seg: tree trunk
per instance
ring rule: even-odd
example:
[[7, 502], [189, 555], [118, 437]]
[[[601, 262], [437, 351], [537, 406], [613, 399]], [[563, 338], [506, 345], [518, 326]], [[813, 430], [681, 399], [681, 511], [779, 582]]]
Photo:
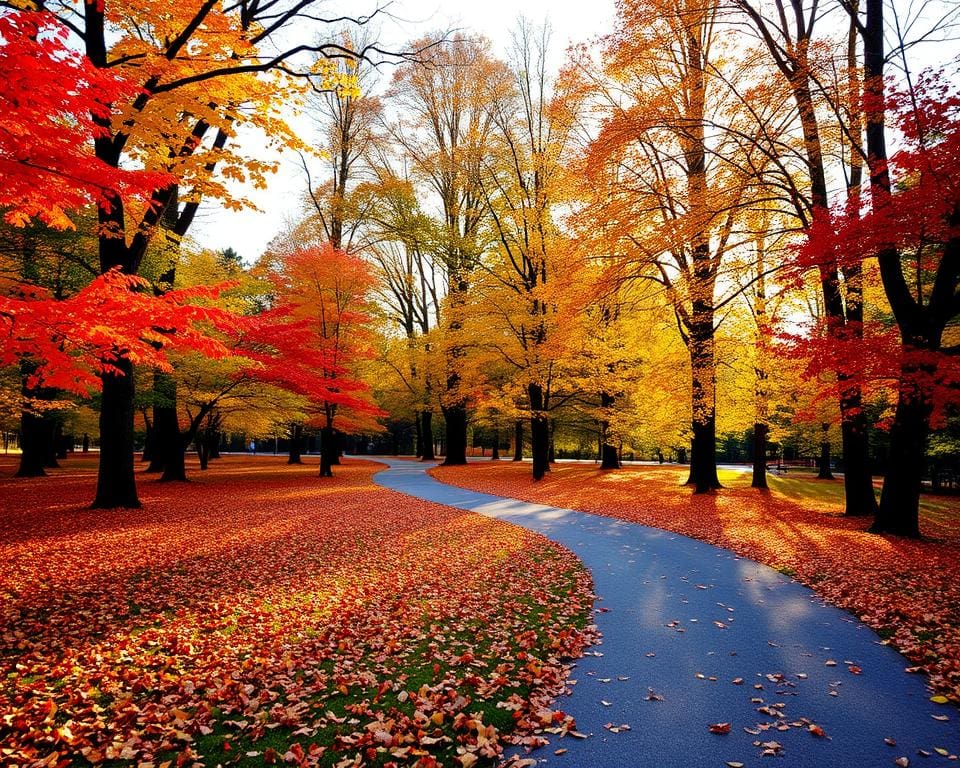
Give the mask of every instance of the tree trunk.
[[491, 460], [496, 461], [500, 459], [500, 436], [499, 429], [494, 429], [493, 434], [493, 442]]
[[753, 470], [751, 487], [761, 489], [768, 489], [766, 468], [767, 438], [768, 426], [764, 423], [759, 422], [754, 424], [753, 437]]
[[154, 376], [154, 426], [155, 440], [154, 447], [155, 457], [148, 472], [158, 463], [162, 469], [161, 482], [186, 482], [185, 459], [186, 443], [180, 429], [177, 413], [177, 382], [167, 373], [157, 371]]
[[459, 404], [444, 408], [446, 432], [446, 454], [443, 466], [463, 465], [467, 463], [466, 453], [467, 445], [467, 418], [465, 405]]
[[424, 447], [423, 431], [421, 427], [421, 412], [415, 412], [414, 426], [415, 438], [415, 457], [420, 458], [424, 457], [425, 452]]
[[42, 415], [36, 414], [24, 409], [21, 413], [20, 441], [21, 455], [16, 477], [38, 477], [47, 476], [44, 468], [45, 462], [45, 433], [46, 429]]
[[221, 459], [220, 449], [221, 435], [220, 430], [214, 430], [210, 435], [208, 442], [209, 446], [209, 459]]
[[339, 445], [338, 436], [336, 430], [330, 425], [321, 428], [320, 470], [318, 474], [322, 477], [332, 477], [332, 466], [336, 463]]
[[[913, 365], [908, 362], [901, 365], [898, 401], [893, 424], [890, 431], [890, 447], [887, 467], [877, 515], [870, 531], [919, 538], [919, 502], [929, 421], [932, 408], [929, 385], [936, 371], [934, 366]], [[903, 355], [907, 356], [911, 353], [905, 348]]]
[[421, 459], [425, 461], [431, 461], [435, 460], [434, 437], [433, 433], [432, 420], [433, 415], [432, 411], [427, 410], [422, 413], [422, 427], [421, 431], [422, 449]]
[[200, 468], [201, 472], [207, 469], [210, 456], [210, 448], [206, 436], [203, 432], [199, 432], [196, 437], [195, 442], [197, 450]]
[[550, 464], [556, 463], [555, 448], [555, 437], [556, 419], [550, 419], [548, 426], [548, 461], [546, 471], [550, 472]]
[[620, 463], [616, 448], [612, 443], [609, 435], [610, 425], [609, 419], [607, 415], [612, 409], [615, 403], [615, 399], [613, 395], [606, 392], [601, 392], [600, 399], [601, 408], [604, 409], [604, 416], [601, 421], [600, 427], [601, 457], [601, 469], [620, 469]]
[[515, 423], [514, 436], [514, 451], [512, 461], [518, 462], [523, 460], [523, 443], [524, 439], [523, 432], [523, 419], [517, 419]]
[[135, 388], [133, 376], [133, 366], [128, 359], [119, 358], [111, 363], [121, 371], [118, 375], [106, 373], [101, 376], [103, 385], [99, 421], [101, 449], [96, 494], [91, 508], [99, 509], [142, 507], [137, 494], [134, 467], [134, 402]]
[[[845, 516], [859, 516], [876, 515], [877, 505], [869, 459], [869, 442], [866, 417], [861, 410], [847, 410], [848, 417], [841, 424], [843, 452], [844, 483], [845, 491]], [[854, 399], [860, 403], [859, 387]]]
[[302, 460], [301, 456], [302, 450], [302, 440], [303, 428], [301, 424], [297, 423], [291, 426], [291, 436], [289, 450], [288, 464], [302, 464]]
[[831, 469], [831, 445], [828, 438], [829, 423], [823, 423], [821, 426], [823, 435], [817, 479], [826, 479], [833, 480], [834, 478]]
[[544, 399], [543, 388], [538, 384], [532, 383], [527, 386], [531, 414], [530, 418], [531, 436], [532, 473], [533, 480], [541, 480], [549, 469], [549, 458], [550, 436], [549, 424], [544, 408]]
[[710, 305], [699, 300], [694, 302], [694, 321], [691, 326], [688, 344], [691, 361], [692, 387], [692, 407], [693, 411], [690, 473], [687, 483], [695, 486], [694, 493], [705, 493], [721, 487], [717, 474], [716, 449], [715, 393], [716, 379], [714, 348], [713, 310]]

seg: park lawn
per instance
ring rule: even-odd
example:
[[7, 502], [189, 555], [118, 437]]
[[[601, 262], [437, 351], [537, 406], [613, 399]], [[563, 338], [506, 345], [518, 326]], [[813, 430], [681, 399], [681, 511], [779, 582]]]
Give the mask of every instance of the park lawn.
[[455, 467], [438, 467], [431, 472], [442, 481], [485, 492], [614, 517], [681, 533], [728, 549], [767, 564], [812, 587], [827, 600], [856, 614], [909, 659], [908, 670], [926, 672], [933, 691], [960, 703], [960, 498], [923, 497], [921, 527], [927, 539], [918, 541], [866, 533], [870, 520], [842, 517], [843, 481], [816, 481], [811, 474], [799, 473], [769, 477], [770, 492], [749, 489], [750, 473], [723, 469], [719, 476], [725, 488], [715, 494], [695, 495], [684, 485], [688, 469], [677, 466], [628, 466], [616, 471], [603, 471], [592, 465], [558, 463], [539, 484], [531, 480], [529, 463], [494, 462]]
[[225, 457], [187, 484], [164, 484], [140, 475], [142, 510], [91, 511], [84, 507], [92, 500], [95, 466], [76, 458], [46, 479], [15, 480], [11, 459], [0, 468], [0, 764], [181, 766], [194, 765], [446, 766], [490, 765], [512, 730], [514, 740], [537, 745], [543, 728], [572, 728], [571, 720], [549, 706], [567, 679], [564, 659], [578, 656], [593, 634], [589, 624], [593, 600], [589, 575], [572, 553], [538, 535], [481, 516], [411, 499], [372, 484], [373, 463], [348, 461], [329, 480], [317, 477], [317, 465], [286, 466], [282, 457]]

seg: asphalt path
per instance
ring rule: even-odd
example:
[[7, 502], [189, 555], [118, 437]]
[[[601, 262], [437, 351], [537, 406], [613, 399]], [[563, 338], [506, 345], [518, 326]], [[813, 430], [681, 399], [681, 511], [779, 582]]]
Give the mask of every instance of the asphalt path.
[[[768, 766], [778, 768], [890, 766], [907, 757], [911, 766], [960, 766], [960, 710], [932, 702], [922, 676], [904, 672], [909, 662], [849, 613], [823, 603], [812, 591], [770, 568], [725, 550], [681, 535], [615, 519], [484, 494], [441, 483], [425, 473], [431, 463], [377, 458], [390, 467], [374, 477], [378, 484], [409, 495], [513, 523], [542, 534], [575, 552], [592, 573], [596, 592], [595, 621], [604, 639], [575, 664], [568, 696], [557, 705], [575, 718], [582, 738], [564, 737], [530, 754], [542, 765], [587, 768], [647, 766]], [[711, 733], [710, 725], [730, 723], [730, 733]]]

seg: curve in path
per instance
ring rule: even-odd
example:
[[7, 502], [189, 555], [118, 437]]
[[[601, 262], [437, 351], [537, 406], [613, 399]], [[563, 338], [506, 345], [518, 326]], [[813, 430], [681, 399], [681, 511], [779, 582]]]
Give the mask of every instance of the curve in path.
[[[443, 484], [425, 473], [431, 464], [379, 458], [390, 467], [374, 477], [380, 485], [412, 496], [501, 519], [538, 532], [574, 551], [592, 572], [597, 595], [596, 622], [604, 637], [574, 668], [570, 697], [559, 702], [588, 739], [565, 738], [531, 754], [542, 764], [554, 766], [655, 766], [659, 768], [736, 765], [786, 768], [891, 766], [902, 756], [913, 765], [957, 765], [948, 756], [960, 754], [960, 718], [955, 707], [932, 704], [922, 676], [904, 673], [908, 662], [850, 614], [821, 602], [814, 592], [766, 566], [685, 536], [615, 519], [494, 496]], [[729, 735], [710, 733], [710, 724], [731, 723]], [[824, 737], [811, 732], [811, 724], [823, 729]]]

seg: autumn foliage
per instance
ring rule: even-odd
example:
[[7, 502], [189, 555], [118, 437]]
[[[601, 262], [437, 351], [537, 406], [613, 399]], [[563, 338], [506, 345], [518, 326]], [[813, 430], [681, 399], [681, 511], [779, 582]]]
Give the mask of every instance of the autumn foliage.
[[171, 349], [195, 350], [212, 357], [223, 357], [230, 352], [216, 336], [214, 331], [235, 331], [241, 319], [228, 312], [206, 305], [219, 294], [218, 288], [199, 287], [170, 291], [160, 297], [155, 296], [146, 280], [111, 270], [95, 279], [75, 295], [65, 300], [57, 300], [43, 289], [26, 285], [15, 286], [12, 296], [0, 297], [0, 365], [13, 365], [23, 358], [36, 359], [36, 368], [26, 383], [30, 387], [51, 387], [85, 396], [101, 388], [102, 374], [121, 375], [115, 364], [120, 358], [169, 371], [171, 367], [167, 354]]
[[4, 178], [0, 194], [0, 205], [6, 221], [20, 227], [35, 217], [55, 228], [73, 227], [67, 213], [90, 203], [110, 205], [109, 200], [117, 194], [127, 197], [146, 194], [170, 181], [166, 174], [124, 170], [109, 166], [94, 155], [92, 139], [106, 135], [104, 125], [111, 117], [111, 104], [118, 99], [134, 97], [137, 88], [111, 71], [95, 68], [87, 58], [66, 47], [67, 28], [51, 14], [19, 12], [0, 15], [0, 69], [5, 73], [0, 83], [0, 177]]
[[320, 488], [313, 473], [264, 460], [224, 459], [200, 480], [173, 493], [161, 483], [142, 486], [147, 512], [83, 512], [93, 477], [88, 470], [72, 470], [54, 483], [0, 481], [0, 556], [5, 564], [0, 581], [0, 637], [6, 650], [0, 661], [0, 735], [4, 765], [31, 765], [39, 761], [226, 763], [246, 755], [259, 764], [469, 766], [499, 755], [512, 730], [523, 740], [530, 729], [571, 724], [547, 705], [567, 675], [561, 659], [581, 653], [591, 601], [589, 577], [571, 553], [535, 534], [476, 515], [413, 500], [370, 483], [376, 465], [351, 462]]

